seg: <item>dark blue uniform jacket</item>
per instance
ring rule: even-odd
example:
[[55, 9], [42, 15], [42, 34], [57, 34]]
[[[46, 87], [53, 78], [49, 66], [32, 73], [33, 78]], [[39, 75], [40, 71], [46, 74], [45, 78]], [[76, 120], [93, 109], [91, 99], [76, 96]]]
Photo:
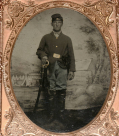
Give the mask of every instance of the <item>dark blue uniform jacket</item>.
[[[69, 69], [70, 71], [74, 71], [75, 73], [75, 61], [73, 48], [71, 39], [67, 36], [65, 35], [61, 32], [58, 38], [57, 39], [52, 31], [50, 34], [47, 34], [42, 38], [36, 53], [41, 60], [43, 56], [47, 56], [49, 60], [51, 66], [52, 65], [58, 60], [58, 61], [62, 61], [61, 58], [67, 54], [69, 54], [70, 60], [70, 65]], [[56, 58], [52, 56], [55, 54], [61, 55], [60, 56], [60, 58]]]

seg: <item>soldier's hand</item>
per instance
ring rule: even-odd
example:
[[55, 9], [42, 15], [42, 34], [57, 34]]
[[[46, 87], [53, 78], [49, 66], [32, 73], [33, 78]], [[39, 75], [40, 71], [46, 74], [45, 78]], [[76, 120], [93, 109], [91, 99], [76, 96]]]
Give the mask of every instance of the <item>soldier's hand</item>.
[[48, 59], [47, 55], [46, 57], [45, 55], [44, 58], [43, 56], [41, 60], [42, 64], [42, 65], [46, 64], [46, 62]]
[[70, 71], [68, 75], [68, 80], [72, 80], [74, 77], [74, 72], [72, 72]]

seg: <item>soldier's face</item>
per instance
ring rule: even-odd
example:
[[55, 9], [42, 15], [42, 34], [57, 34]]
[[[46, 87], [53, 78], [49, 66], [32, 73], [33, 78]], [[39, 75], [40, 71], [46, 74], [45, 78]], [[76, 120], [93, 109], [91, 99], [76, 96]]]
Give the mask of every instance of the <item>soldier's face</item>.
[[54, 21], [52, 22], [53, 30], [57, 32], [60, 31], [63, 24], [63, 22], [59, 20], [58, 21]]

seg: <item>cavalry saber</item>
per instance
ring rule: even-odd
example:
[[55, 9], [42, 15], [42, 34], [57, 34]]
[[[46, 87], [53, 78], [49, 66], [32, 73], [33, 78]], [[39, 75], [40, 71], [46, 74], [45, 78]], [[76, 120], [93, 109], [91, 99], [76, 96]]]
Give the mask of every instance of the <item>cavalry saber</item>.
[[[39, 99], [40, 97], [41, 91], [45, 91], [45, 92], [48, 96], [48, 90], [46, 93], [47, 87], [47, 81], [48, 83], [47, 78], [47, 68], [49, 64], [49, 62], [50, 61], [46, 60], [46, 63], [42, 65], [41, 70], [41, 78], [40, 85], [39, 89], [38, 94], [35, 105], [33, 112], [35, 113], [37, 108], [38, 108]], [[46, 96], [45, 95], [45, 97], [46, 97]]]

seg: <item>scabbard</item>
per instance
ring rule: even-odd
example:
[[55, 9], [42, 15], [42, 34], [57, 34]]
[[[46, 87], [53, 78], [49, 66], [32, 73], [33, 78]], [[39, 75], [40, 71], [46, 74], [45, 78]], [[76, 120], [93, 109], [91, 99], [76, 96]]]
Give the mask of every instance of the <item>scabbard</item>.
[[37, 99], [35, 105], [33, 113], [34, 112], [35, 114], [37, 107], [38, 109], [39, 97], [40, 99], [41, 90], [42, 90], [40, 86], [39, 89]]

